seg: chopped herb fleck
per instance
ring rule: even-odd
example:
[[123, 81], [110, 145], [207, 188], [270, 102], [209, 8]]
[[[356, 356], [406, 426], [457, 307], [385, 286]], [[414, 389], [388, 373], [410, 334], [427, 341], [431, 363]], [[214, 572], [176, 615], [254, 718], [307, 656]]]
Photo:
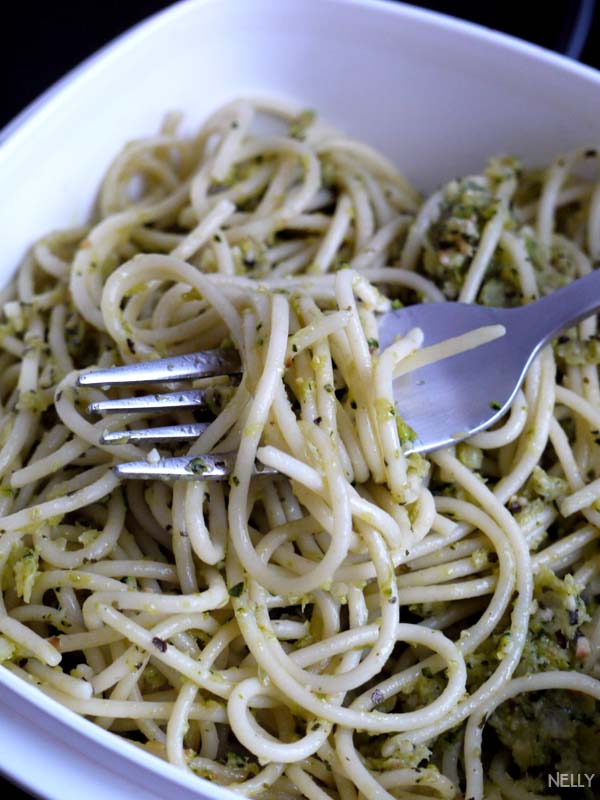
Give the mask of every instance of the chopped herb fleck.
[[203, 474], [210, 471], [210, 466], [204, 459], [200, 457], [193, 458], [188, 464], [186, 468], [190, 471], [195, 474]]
[[371, 694], [371, 700], [374, 706], [381, 704], [385, 698], [384, 693], [379, 689], [375, 689]]

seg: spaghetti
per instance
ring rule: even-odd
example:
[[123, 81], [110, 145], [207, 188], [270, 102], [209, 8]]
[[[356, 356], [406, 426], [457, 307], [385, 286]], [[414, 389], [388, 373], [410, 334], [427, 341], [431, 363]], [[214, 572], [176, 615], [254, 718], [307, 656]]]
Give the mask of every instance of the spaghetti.
[[[216, 111], [194, 136], [178, 134], [179, 118], [170, 115], [158, 136], [128, 144], [105, 175], [92, 224], [50, 234], [35, 244], [1, 298], [0, 571], [0, 656], [5, 667], [73, 710], [180, 767], [252, 797], [350, 800], [396, 798], [534, 798], [546, 795], [549, 772], [592, 773], [600, 737], [600, 550], [600, 393], [596, 320], [591, 317], [539, 354], [503, 423], [426, 459], [403, 452], [412, 435], [395, 406], [392, 377], [443, 356], [450, 345], [424, 350], [418, 329], [379, 352], [376, 314], [402, 304], [453, 299], [497, 305], [523, 304], [592, 269], [600, 253], [600, 187], [577, 169], [595, 150], [560, 157], [545, 171], [525, 171], [514, 158], [493, 159], [483, 173], [451, 182], [424, 202], [388, 161], [365, 144], [343, 136], [306, 113], [298, 115], [274, 104], [238, 101]], [[119, 461], [154, 457], [133, 444], [101, 445], [102, 430], [155, 424], [141, 414], [92, 422], [84, 409], [108, 393], [75, 385], [80, 370], [218, 347], [236, 347], [244, 364], [241, 383], [224, 377], [196, 383], [214, 385], [211, 423], [191, 447], [190, 454], [236, 451], [238, 456], [229, 482], [119, 483], [110, 468]], [[251, 479], [255, 457], [278, 469], [278, 478]], [[157, 424], [194, 422], [192, 411], [182, 409]], [[254, 133], [256, 117], [270, 119], [269, 135]]]

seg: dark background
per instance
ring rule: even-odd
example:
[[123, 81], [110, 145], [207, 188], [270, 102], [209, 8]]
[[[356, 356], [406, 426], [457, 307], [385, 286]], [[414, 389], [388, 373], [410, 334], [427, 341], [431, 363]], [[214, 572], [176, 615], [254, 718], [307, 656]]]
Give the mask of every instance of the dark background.
[[[10, 16], [3, 14], [0, 47], [0, 73], [3, 77], [0, 93], [0, 128], [55, 81], [103, 45], [144, 18], [172, 4], [161, 0], [61, 0], [46, 3], [22, 1], [10, 4]], [[464, 18], [519, 37], [580, 60], [600, 69], [600, 2], [596, 5], [593, 0], [557, 0], [553, 2], [537, 0], [472, 0], [468, 2], [438, 0], [438, 2], [416, 2], [412, 4]], [[25, 799], [30, 795], [16, 791], [0, 778], [0, 790], [11, 791], [11, 797]], [[0, 748], [2, 735], [0, 719]]]

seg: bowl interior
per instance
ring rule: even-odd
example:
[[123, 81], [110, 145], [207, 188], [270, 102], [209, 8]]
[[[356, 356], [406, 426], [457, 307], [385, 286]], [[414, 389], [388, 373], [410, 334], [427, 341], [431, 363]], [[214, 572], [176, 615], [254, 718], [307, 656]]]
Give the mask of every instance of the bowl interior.
[[105, 167], [126, 140], [155, 132], [166, 110], [181, 109], [190, 130], [216, 106], [237, 96], [274, 96], [317, 109], [326, 119], [383, 150], [424, 192], [454, 176], [479, 169], [488, 155], [513, 152], [537, 163], [565, 148], [600, 140], [600, 95], [596, 73], [548, 53], [476, 27], [393, 3], [352, 0], [287, 0], [282, 4], [264, 0], [187, 0], [126, 35], [70, 77], [19, 126], [14, 126], [0, 148], [0, 181], [8, 201], [0, 218], [0, 279], [10, 273], [31, 241], [46, 231], [85, 220]]

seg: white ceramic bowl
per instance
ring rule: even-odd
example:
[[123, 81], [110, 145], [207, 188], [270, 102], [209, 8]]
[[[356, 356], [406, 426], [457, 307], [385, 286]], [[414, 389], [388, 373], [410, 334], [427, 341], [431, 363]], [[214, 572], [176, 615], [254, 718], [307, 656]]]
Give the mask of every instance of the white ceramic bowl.
[[[220, 103], [241, 95], [279, 96], [318, 109], [327, 119], [385, 151], [424, 191], [451, 177], [479, 169], [487, 155], [514, 152], [530, 162], [542, 162], [558, 151], [574, 146], [600, 143], [600, 74], [543, 50], [481, 28], [399, 4], [364, 0], [188, 0], [142, 24], [90, 59], [32, 105], [0, 134], [0, 183], [4, 200], [0, 223], [0, 278], [4, 284], [31, 242], [46, 231], [85, 220], [105, 167], [126, 140], [156, 131], [165, 110], [183, 109], [188, 126], [193, 126]], [[232, 798], [232, 793], [182, 773], [73, 714], [0, 669], [0, 769], [37, 794], [53, 800], [149, 800], [153, 798]]]

